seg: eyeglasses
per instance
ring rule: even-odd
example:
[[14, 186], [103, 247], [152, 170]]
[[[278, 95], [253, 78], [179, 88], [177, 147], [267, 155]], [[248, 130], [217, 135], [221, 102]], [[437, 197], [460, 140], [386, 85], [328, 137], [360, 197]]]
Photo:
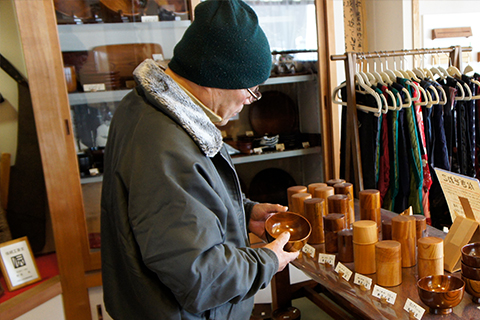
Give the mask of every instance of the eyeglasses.
[[253, 91], [249, 88], [246, 89], [251, 95], [254, 100], [257, 101], [261, 99], [262, 95], [260, 91], [259, 92], [259, 87], [257, 86], [255, 90], [256, 91]]

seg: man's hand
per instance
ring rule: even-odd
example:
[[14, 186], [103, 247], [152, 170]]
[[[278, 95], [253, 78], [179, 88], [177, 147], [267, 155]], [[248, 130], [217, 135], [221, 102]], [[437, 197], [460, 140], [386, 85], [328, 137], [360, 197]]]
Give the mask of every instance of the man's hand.
[[287, 211], [288, 207], [276, 204], [260, 203], [255, 205], [252, 209], [249, 224], [249, 231], [251, 232], [260, 238], [266, 241], [265, 234], [265, 221], [273, 214], [279, 212], [283, 212]]
[[278, 272], [282, 271], [286, 266], [290, 262], [294, 260], [299, 256], [299, 252], [289, 252], [282, 250], [287, 243], [290, 237], [290, 232], [284, 232], [280, 234], [276, 240], [266, 245], [265, 247], [273, 251], [277, 256], [279, 263], [279, 267], [277, 271]]

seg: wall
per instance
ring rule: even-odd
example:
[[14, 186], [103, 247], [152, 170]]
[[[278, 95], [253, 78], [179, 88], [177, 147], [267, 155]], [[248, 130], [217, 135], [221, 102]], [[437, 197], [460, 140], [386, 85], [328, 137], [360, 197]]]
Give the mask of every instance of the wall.
[[[0, 153], [12, 153], [12, 163], [14, 163], [16, 150], [17, 138], [17, 122], [18, 96], [17, 83], [6, 73], [0, 68], [0, 92], [6, 101], [0, 104]], [[16, 20], [16, 15], [14, 9], [12, 0], [0, 0], [0, 53], [26, 77], [26, 69]]]

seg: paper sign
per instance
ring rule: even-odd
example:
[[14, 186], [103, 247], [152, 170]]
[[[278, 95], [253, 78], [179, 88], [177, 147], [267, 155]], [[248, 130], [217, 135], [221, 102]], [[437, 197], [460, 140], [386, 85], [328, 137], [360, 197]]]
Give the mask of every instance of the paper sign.
[[347, 281], [349, 281], [349, 280], [353, 272], [340, 262], [339, 262], [336, 267], [334, 271], [343, 276], [341, 277]]
[[84, 84], [83, 86], [84, 92], [88, 92], [105, 91], [106, 89], [106, 87], [104, 83], [98, 83], [96, 84]]
[[410, 299], [408, 297], [407, 300], [404, 306], [404, 310], [405, 310], [411, 314], [415, 319], [420, 320], [425, 312], [425, 309], [420, 306]]
[[480, 223], [480, 184], [477, 179], [454, 173], [441, 169], [435, 168], [435, 170], [448, 205], [452, 221], [453, 223], [457, 216], [467, 217], [460, 200], [460, 197], [468, 199], [474, 215], [473, 219]]
[[396, 293], [386, 289], [377, 285], [375, 285], [372, 294], [373, 296], [378, 298], [382, 300], [383, 299], [385, 299], [385, 301], [393, 305], [395, 302], [397, 294]]
[[320, 253], [318, 258], [318, 262], [322, 264], [328, 263], [329, 264], [333, 266], [335, 262], [335, 255], [330, 254], [326, 254]]
[[366, 288], [364, 289], [370, 290], [371, 288], [372, 283], [372, 279], [361, 274], [357, 273], [356, 272], [354, 279], [354, 284], [361, 286], [363, 285]]
[[315, 248], [308, 244], [305, 244], [303, 248], [302, 247], [302, 252], [306, 253], [308, 255], [312, 258], [314, 258], [315, 254]]

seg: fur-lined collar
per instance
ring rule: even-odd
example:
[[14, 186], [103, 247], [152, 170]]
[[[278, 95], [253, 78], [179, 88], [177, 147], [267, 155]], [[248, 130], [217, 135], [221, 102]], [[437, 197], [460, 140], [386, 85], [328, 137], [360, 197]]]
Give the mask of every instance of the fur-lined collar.
[[223, 142], [220, 130], [214, 125], [202, 109], [188, 96], [184, 90], [179, 87], [177, 83], [166, 74], [160, 66], [151, 59], [147, 59], [140, 64], [134, 71], [133, 75], [137, 83], [144, 89], [145, 93], [150, 100], [153, 99], [161, 110], [166, 113], [181, 125], [201, 149], [206, 156], [210, 157], [214, 157], [222, 147]]

